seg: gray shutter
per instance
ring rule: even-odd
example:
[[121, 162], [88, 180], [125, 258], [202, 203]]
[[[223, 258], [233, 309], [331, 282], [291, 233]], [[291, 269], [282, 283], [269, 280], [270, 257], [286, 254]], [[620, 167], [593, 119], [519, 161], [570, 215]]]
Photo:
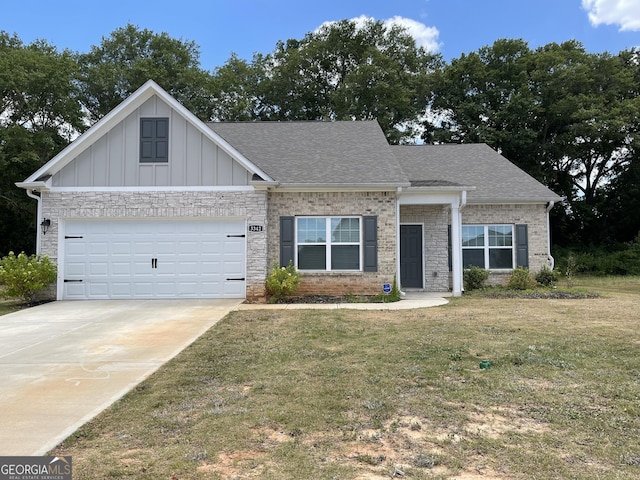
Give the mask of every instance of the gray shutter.
[[377, 272], [377, 216], [365, 216], [363, 219], [363, 231], [364, 253], [364, 266], [363, 270], [366, 272]]
[[168, 133], [169, 127], [168, 118], [140, 118], [140, 162], [168, 162]]
[[517, 224], [516, 227], [516, 239], [515, 237], [516, 245], [516, 263], [518, 267], [529, 268], [528, 255], [528, 228], [527, 224]]
[[287, 266], [290, 262], [294, 264], [294, 259], [295, 237], [294, 232], [295, 224], [294, 217], [284, 217], [280, 217], [280, 266]]

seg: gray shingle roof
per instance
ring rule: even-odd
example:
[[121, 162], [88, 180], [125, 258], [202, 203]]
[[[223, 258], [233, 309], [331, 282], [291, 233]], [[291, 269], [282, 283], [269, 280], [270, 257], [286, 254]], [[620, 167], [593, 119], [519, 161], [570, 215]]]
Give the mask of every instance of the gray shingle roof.
[[379, 185], [384, 186], [409, 185], [377, 121], [299, 122], [282, 122], [264, 121], [262, 122], [212, 123], [206, 124], [248, 159], [282, 185], [343, 185], [352, 186]]
[[486, 144], [448, 144], [439, 145], [391, 146], [392, 150], [398, 158], [401, 166], [413, 186], [443, 183], [449, 183], [467, 186], [476, 186], [475, 190], [469, 191], [467, 197], [469, 202], [484, 202], [499, 201], [503, 202], [534, 201], [558, 201], [562, 198], [509, 161]]
[[376, 121], [351, 121], [323, 122], [319, 121], [283, 122], [264, 121], [260, 122], [227, 122], [206, 124], [245, 157], [283, 186], [400, 186], [425, 187], [476, 186], [467, 196], [469, 202], [559, 201], [560, 197], [485, 144], [467, 144], [390, 146]]

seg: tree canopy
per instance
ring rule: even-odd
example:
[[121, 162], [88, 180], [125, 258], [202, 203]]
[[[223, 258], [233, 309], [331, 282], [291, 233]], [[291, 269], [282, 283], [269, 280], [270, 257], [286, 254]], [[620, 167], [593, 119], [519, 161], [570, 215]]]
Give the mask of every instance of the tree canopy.
[[447, 62], [419, 47], [405, 29], [373, 20], [361, 21], [344, 20], [327, 24], [301, 38], [277, 42], [272, 53], [257, 53], [249, 61], [232, 54], [223, 65], [209, 72], [201, 68], [199, 45], [129, 24], [114, 31], [84, 53], [61, 51], [43, 40], [26, 45], [16, 36], [0, 31], [0, 189], [0, 256], [11, 250], [34, 251], [35, 203], [15, 186], [143, 84], [150, 77], [204, 121], [331, 120], [377, 119], [390, 143], [435, 142], [484, 142], [567, 199], [563, 207], [554, 209], [552, 220], [556, 243], [563, 244], [602, 244], [630, 241], [639, 234], [640, 218], [632, 205], [640, 204], [638, 145], [640, 114], [640, 51], [634, 50], [613, 53], [588, 53], [577, 40], [531, 49], [523, 39], [503, 39]]
[[205, 118], [210, 110], [207, 90], [210, 74], [201, 69], [199, 48], [194, 42], [175, 39], [164, 33], [158, 33], [129, 24], [124, 27], [114, 30], [109, 37], [103, 37], [100, 45], [92, 46], [88, 53], [79, 54], [77, 58], [79, 73], [77, 80], [80, 92], [80, 100], [89, 113], [92, 122], [104, 116], [148, 80], [152, 79], [198, 116]]
[[274, 51], [267, 55], [256, 55], [251, 63], [243, 62], [233, 55], [223, 67], [216, 71], [217, 99], [226, 108], [217, 114], [230, 113], [234, 119], [285, 120], [354, 120], [377, 119], [389, 140], [394, 143], [414, 137], [418, 118], [424, 111], [427, 103], [429, 76], [441, 62], [440, 56], [430, 54], [416, 46], [414, 39], [403, 29], [397, 26], [387, 26], [380, 21], [368, 20], [361, 22], [344, 20], [323, 25], [317, 31], [309, 33], [301, 40], [292, 39], [278, 42]]
[[60, 52], [54, 47], [43, 41], [37, 41], [26, 46], [17, 36], [11, 36], [5, 32], [0, 32], [0, 173], [0, 253], [7, 253], [10, 249], [33, 251], [35, 242], [33, 231], [35, 220], [35, 202], [27, 197], [24, 191], [15, 187], [14, 183], [23, 180], [69, 143], [74, 134], [85, 129], [84, 119], [74, 83], [77, 71], [77, 65], [71, 52], [66, 51]]
[[628, 171], [638, 149], [637, 132], [640, 102], [638, 95], [638, 58], [635, 52], [622, 52], [618, 55], [587, 53], [579, 42], [571, 41], [560, 44], [549, 44], [532, 51], [523, 40], [503, 40], [452, 61], [434, 75], [431, 108], [436, 120], [427, 124], [424, 139], [433, 142], [486, 142], [522, 168], [566, 198], [568, 203], [566, 210], [556, 209], [558, 241], [582, 243], [586, 240], [600, 242], [618, 236], [601, 230], [602, 213], [601, 200], [611, 187], [611, 182]]

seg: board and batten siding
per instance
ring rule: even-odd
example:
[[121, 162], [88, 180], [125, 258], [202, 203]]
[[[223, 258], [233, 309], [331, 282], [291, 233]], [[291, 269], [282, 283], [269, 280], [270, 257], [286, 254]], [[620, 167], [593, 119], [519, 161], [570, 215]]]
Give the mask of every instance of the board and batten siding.
[[[251, 173], [205, 136], [194, 126], [157, 96], [153, 96], [140, 107], [79, 155], [53, 177], [53, 187], [190, 186], [241, 186], [250, 184]], [[169, 117], [169, 161], [165, 163], [140, 163], [140, 117]]]

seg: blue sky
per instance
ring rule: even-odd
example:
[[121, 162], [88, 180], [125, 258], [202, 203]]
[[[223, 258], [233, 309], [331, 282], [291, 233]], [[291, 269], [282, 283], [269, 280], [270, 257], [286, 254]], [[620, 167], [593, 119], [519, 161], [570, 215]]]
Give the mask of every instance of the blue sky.
[[272, 0], [40, 0], [0, 0], [0, 30], [15, 33], [26, 43], [44, 38], [60, 49], [86, 52], [114, 30], [129, 23], [158, 32], [166, 32], [173, 37], [193, 41], [200, 46], [202, 67], [208, 70], [223, 65], [233, 51], [242, 58], [249, 60], [255, 52], [266, 53], [272, 52], [278, 40], [299, 39], [318, 28], [323, 22], [364, 17], [396, 22], [410, 27], [419, 44], [442, 53], [447, 61], [491, 44], [498, 38], [522, 38], [533, 48], [549, 43], [575, 39], [581, 42], [588, 51], [617, 53], [623, 49], [640, 46], [640, 0]]

